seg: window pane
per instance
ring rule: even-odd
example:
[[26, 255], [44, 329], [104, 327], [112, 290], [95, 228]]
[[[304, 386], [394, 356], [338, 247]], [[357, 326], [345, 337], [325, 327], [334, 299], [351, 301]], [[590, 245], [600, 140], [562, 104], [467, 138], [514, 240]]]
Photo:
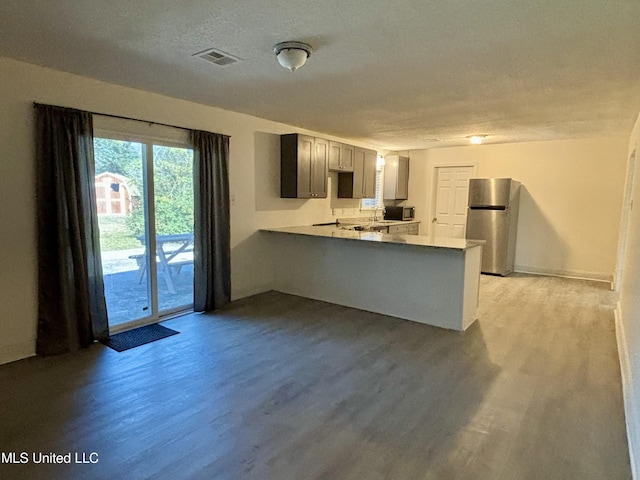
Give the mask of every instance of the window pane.
[[148, 279], [146, 272], [145, 250], [143, 245], [145, 218], [143, 193], [143, 164], [145, 160], [145, 146], [139, 143], [100, 138], [95, 138], [94, 143], [96, 176], [95, 181], [102, 261], [107, 309], [110, 327], [151, 315]]
[[193, 305], [193, 233], [194, 211], [193, 182], [193, 151], [189, 149], [155, 145], [153, 150], [154, 170], [154, 193], [157, 263], [158, 307], [160, 312]]

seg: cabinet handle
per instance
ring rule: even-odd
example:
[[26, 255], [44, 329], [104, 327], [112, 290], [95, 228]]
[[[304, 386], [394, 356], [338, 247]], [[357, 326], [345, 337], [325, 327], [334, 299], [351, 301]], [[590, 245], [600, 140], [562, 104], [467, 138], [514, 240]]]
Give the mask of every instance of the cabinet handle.
[[435, 217], [433, 217], [432, 222], [433, 223], [437, 222], [437, 218]]

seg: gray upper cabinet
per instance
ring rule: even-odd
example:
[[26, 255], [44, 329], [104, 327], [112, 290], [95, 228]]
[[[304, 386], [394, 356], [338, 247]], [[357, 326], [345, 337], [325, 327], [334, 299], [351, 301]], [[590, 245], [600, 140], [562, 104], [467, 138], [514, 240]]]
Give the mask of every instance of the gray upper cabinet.
[[329, 144], [329, 171], [348, 172], [353, 172], [355, 147], [350, 145], [343, 144], [338, 142], [330, 141]]
[[370, 150], [364, 150], [364, 160], [363, 183], [363, 198], [375, 198], [376, 174], [377, 152]]
[[323, 139], [297, 134], [281, 135], [281, 198], [327, 198], [329, 148], [329, 142]]
[[343, 173], [338, 173], [338, 198], [375, 198], [376, 169], [377, 151], [355, 147], [354, 151], [353, 172]]
[[384, 178], [384, 194], [383, 196], [385, 200], [406, 200], [408, 196], [409, 164], [409, 158], [397, 155], [389, 155], [385, 157]]

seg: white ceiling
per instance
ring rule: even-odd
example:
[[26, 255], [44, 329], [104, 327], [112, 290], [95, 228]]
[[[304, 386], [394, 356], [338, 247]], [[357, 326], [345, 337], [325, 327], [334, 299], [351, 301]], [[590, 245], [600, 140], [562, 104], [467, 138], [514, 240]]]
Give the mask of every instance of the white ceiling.
[[[628, 134], [640, 109], [640, 0], [295, 0], [134, 0], [2, 0], [0, 7], [0, 55], [112, 82], [249, 114], [329, 134], [367, 142], [382, 148], [400, 150], [463, 144], [466, 136], [476, 133], [488, 134], [487, 143], [495, 143]], [[293, 74], [279, 66], [271, 49], [277, 42], [289, 40], [306, 41], [317, 50], [303, 68]], [[219, 68], [192, 55], [215, 47], [242, 59], [239, 63]]]

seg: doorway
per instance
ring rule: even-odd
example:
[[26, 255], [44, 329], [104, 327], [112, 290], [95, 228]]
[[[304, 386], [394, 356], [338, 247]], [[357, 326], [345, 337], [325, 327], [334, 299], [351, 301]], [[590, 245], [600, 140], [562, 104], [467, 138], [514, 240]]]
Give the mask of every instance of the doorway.
[[110, 331], [114, 332], [139, 325], [156, 322], [162, 317], [193, 308], [193, 228], [194, 208], [193, 185], [193, 152], [188, 146], [141, 139], [96, 137], [94, 141], [95, 161], [95, 186], [105, 292]]
[[475, 176], [475, 165], [439, 165], [434, 167], [433, 182], [433, 197], [431, 203], [431, 234], [436, 237], [465, 238], [468, 197], [469, 179]]

